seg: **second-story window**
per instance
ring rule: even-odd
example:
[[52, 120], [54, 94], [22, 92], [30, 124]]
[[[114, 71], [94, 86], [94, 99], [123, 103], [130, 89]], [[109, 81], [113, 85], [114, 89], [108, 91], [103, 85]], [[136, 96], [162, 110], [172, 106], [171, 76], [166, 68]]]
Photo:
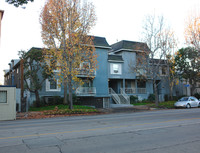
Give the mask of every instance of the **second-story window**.
[[90, 67], [90, 63], [88, 62], [83, 62], [80, 64], [80, 68], [83, 69], [89, 69]]
[[52, 79], [48, 81], [50, 82], [50, 89], [57, 89], [57, 81], [56, 81]]
[[141, 81], [143, 80], [137, 82], [137, 87], [140, 88], [146, 88], [146, 81]]
[[121, 65], [121, 64], [114, 63], [110, 63], [110, 73], [113, 74], [122, 74]]
[[61, 91], [61, 88], [59, 86], [58, 80], [52, 79], [47, 79], [46, 82], [46, 91]]
[[114, 73], [119, 73], [119, 65], [117, 64], [113, 64], [113, 69]]
[[160, 75], [165, 76], [167, 75], [167, 67], [164, 67], [164, 66], [160, 68]]

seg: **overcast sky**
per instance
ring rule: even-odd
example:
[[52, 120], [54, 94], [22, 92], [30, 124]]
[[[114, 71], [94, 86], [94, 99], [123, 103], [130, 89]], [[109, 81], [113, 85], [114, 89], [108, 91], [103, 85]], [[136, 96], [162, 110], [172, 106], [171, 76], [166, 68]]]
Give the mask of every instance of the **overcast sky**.
[[[105, 37], [110, 45], [118, 41], [123, 40], [140, 41], [140, 37], [142, 29], [142, 25], [145, 15], [151, 14], [154, 12], [158, 15], [163, 15], [167, 22], [170, 26], [175, 32], [178, 38], [181, 45], [180, 46], [184, 44], [184, 40], [183, 36], [185, 19], [193, 10], [200, 10], [200, 0], [89, 0], [93, 2], [96, 8], [97, 22], [91, 33], [92, 35]], [[41, 36], [41, 28], [39, 22], [39, 18], [42, 7], [44, 6], [45, 0], [35, 0], [35, 2], [27, 4], [25, 9], [21, 8], [22, 7], [17, 8], [4, 2], [4, 0], [0, 0], [0, 10], [5, 10], [2, 22], [1, 36], [0, 55], [0, 83], [3, 83], [3, 70], [9, 68], [8, 63], [13, 59], [19, 58], [18, 51], [23, 50], [28, 50], [32, 47], [43, 47]]]

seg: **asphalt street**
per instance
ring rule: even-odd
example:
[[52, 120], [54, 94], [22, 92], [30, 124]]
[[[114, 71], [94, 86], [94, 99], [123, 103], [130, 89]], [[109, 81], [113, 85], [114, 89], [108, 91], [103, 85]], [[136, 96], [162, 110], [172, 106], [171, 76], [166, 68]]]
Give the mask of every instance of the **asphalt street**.
[[46, 119], [40, 119], [8, 121], [0, 121], [0, 153], [200, 153], [200, 134], [199, 130], [200, 124], [200, 108], [194, 109], [183, 109], [165, 110], [129, 113], [119, 113], [103, 115], [67, 117]]

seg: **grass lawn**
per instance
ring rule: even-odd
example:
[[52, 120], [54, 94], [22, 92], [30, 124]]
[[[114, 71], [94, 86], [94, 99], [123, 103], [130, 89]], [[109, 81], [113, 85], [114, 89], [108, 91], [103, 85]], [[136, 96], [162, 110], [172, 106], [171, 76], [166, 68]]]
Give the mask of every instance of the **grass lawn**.
[[142, 105], [147, 105], [151, 107], [157, 108], [168, 108], [169, 109], [174, 108], [174, 103], [177, 101], [166, 101], [168, 102], [163, 102], [159, 103], [158, 107], [156, 107], [155, 103], [153, 102], [142, 102], [134, 103], [133, 105], [137, 106]]
[[[30, 106], [29, 111], [43, 111], [50, 110], [54, 110], [56, 106], [59, 108], [57, 109], [67, 109], [70, 107], [68, 105], [51, 105], [53, 106], [48, 106], [40, 107], [36, 108], [38, 107], [31, 107]], [[74, 105], [73, 108], [76, 109], [94, 109], [94, 108], [86, 106], [76, 105]]]
[[[166, 101], [168, 102], [163, 102], [159, 103], [158, 108], [166, 108], [170, 109], [175, 108], [174, 105], [174, 103], [177, 101]], [[156, 105], [155, 104], [151, 104], [150, 107], [155, 107], [156, 109]]]
[[96, 109], [91, 107], [86, 106], [74, 105], [73, 108], [75, 109], [71, 110], [70, 110], [68, 105], [54, 105], [52, 106], [48, 106], [42, 107], [36, 108], [38, 107], [31, 107], [30, 106], [29, 111], [41, 111], [46, 115], [56, 115], [71, 114], [78, 114], [92, 113], [96, 113], [100, 112]]

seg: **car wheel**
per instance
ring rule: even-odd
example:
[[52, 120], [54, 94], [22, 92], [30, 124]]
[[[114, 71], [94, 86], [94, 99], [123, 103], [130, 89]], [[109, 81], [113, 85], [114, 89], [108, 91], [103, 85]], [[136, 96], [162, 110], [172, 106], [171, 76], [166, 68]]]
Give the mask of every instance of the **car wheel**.
[[198, 107], [200, 107], [200, 103], [199, 102]]
[[187, 109], [191, 108], [191, 106], [192, 105], [188, 104], [186, 106]]

